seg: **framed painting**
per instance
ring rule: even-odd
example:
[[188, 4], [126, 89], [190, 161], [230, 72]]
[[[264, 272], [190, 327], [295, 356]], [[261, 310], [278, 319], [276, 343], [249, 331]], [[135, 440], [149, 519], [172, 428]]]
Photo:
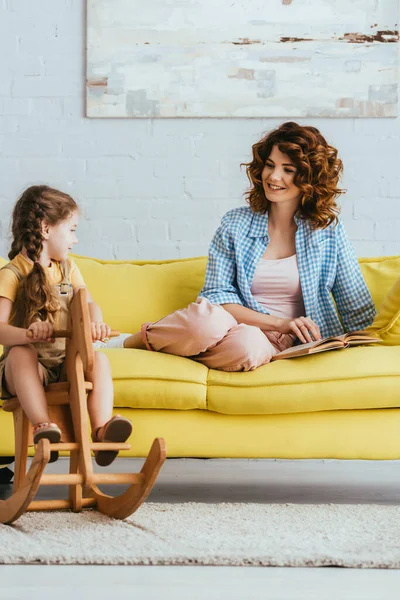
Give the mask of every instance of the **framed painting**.
[[398, 102], [398, 42], [399, 0], [145, 0], [87, 0], [87, 117], [161, 118], [171, 117], [396, 117]]

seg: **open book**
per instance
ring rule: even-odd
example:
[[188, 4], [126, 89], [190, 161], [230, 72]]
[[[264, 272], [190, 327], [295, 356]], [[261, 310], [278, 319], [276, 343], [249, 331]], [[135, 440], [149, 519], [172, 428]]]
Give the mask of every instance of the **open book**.
[[380, 337], [375, 337], [364, 331], [360, 330], [346, 333], [342, 335], [334, 336], [325, 338], [318, 341], [303, 344], [291, 347], [273, 356], [271, 360], [276, 360], [299, 357], [314, 354], [320, 352], [331, 350], [342, 349], [352, 346], [364, 345], [373, 343], [377, 343], [381, 341]]

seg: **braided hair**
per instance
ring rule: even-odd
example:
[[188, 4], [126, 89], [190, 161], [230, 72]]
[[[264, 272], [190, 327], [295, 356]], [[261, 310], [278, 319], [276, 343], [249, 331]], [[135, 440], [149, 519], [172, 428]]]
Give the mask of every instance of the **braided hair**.
[[59, 303], [47, 278], [46, 273], [39, 261], [43, 248], [42, 226], [44, 222], [51, 226], [56, 225], [70, 217], [78, 208], [76, 203], [69, 195], [44, 185], [38, 185], [30, 187], [22, 193], [15, 206], [12, 215], [12, 240], [11, 249], [8, 256], [11, 261], [23, 248], [34, 264], [32, 270], [22, 281], [15, 300], [11, 317], [11, 322], [15, 325], [21, 327], [28, 327], [33, 322], [38, 320], [54, 322], [55, 315], [59, 308]]

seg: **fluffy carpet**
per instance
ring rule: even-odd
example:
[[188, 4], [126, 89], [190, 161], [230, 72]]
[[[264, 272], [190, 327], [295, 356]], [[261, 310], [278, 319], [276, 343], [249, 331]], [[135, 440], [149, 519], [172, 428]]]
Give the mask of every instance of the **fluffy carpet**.
[[348, 505], [248, 504], [236, 503], [208, 504], [196, 503], [174, 504], [146, 503], [135, 514], [125, 521], [113, 520], [92, 510], [77, 514], [66, 512], [26, 513], [12, 526], [0, 525], [0, 564], [97, 564], [120, 565], [252, 565], [305, 567], [314, 566], [333, 566], [375, 568], [400, 568], [400, 507], [380, 505]]

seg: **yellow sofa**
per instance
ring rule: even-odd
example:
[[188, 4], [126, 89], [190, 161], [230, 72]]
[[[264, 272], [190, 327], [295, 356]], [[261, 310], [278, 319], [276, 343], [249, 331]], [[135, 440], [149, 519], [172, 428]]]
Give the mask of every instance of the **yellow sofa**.
[[[132, 448], [127, 456], [146, 456], [154, 436], [162, 436], [167, 440], [168, 456], [208, 457], [400, 459], [400, 341], [391, 339], [388, 345], [352, 348], [289, 361], [278, 361], [246, 373], [230, 373], [212, 370], [186, 358], [139, 350], [118, 349], [105, 351], [111, 361], [115, 391], [115, 408], [133, 421]], [[172, 261], [149, 262], [133, 261], [105, 261], [83, 257], [74, 257], [93, 296], [102, 307], [105, 321], [122, 332], [135, 332], [144, 321], [153, 321], [195, 300], [204, 280], [206, 261], [204, 257]], [[400, 275], [400, 257], [360, 259], [362, 271], [378, 308]], [[13, 436], [12, 415], [0, 410], [0, 455], [13, 455]], [[7, 262], [0, 258], [0, 267]]]

